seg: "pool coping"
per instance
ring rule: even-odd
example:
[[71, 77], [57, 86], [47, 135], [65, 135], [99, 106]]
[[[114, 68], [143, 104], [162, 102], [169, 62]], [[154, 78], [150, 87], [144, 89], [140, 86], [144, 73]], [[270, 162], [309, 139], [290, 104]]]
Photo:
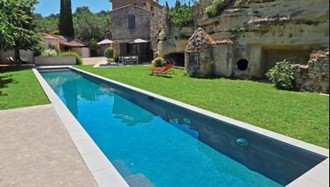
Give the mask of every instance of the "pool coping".
[[[113, 166], [94, 142], [85, 131], [80, 124], [57, 96], [40, 74], [37, 69], [61, 68], [65, 67], [100, 79], [106, 81], [110, 82], [158, 99], [183, 107], [188, 108], [193, 111], [212, 117], [250, 131], [293, 145], [327, 157], [324, 161], [320, 163], [304, 174], [286, 186], [294, 187], [297, 186], [311, 186], [320, 187], [329, 186], [329, 150], [318, 146], [295, 139], [258, 127], [211, 112], [182, 102], [178, 101], [147, 91], [97, 75], [69, 66], [53, 67], [49, 66], [47, 67], [38, 68], [33, 70], [35, 74], [55, 108], [82, 156], [95, 179], [100, 186], [106, 184], [111, 185], [107, 182], [114, 182], [112, 181], [105, 181], [107, 174], [116, 179], [116, 182], [123, 182], [121, 183], [111, 184], [117, 186], [128, 185], [123, 178]], [[103, 163], [105, 167], [100, 168], [101, 162]], [[95, 153], [95, 155], [91, 155], [91, 153]], [[87, 158], [85, 158], [87, 153], [88, 154]], [[95, 159], [90, 157], [95, 156]]]
[[127, 187], [129, 186], [122, 176], [119, 173], [99, 148], [88, 134], [77, 120], [72, 114], [41, 75], [37, 69], [47, 69], [51, 68], [54, 69], [63, 68], [67, 68], [69, 66], [58, 66], [54, 67], [48, 66], [47, 67], [37, 68], [32, 69], [39, 82], [54, 108], [63, 123], [73, 142], [77, 148], [81, 156], [86, 164], [98, 186], [103, 187], [113, 186], [120, 187]]

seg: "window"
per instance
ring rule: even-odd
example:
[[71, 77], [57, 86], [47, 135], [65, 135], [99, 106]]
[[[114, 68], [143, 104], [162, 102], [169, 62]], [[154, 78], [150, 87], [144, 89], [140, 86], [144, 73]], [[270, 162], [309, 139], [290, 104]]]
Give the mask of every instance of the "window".
[[135, 15], [128, 15], [128, 29], [135, 29], [136, 28], [135, 19]]

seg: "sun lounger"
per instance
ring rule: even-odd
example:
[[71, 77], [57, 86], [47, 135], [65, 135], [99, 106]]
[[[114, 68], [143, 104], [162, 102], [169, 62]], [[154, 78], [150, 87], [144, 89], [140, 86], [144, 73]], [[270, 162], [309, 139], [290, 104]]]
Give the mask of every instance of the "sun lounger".
[[172, 64], [169, 64], [164, 67], [157, 68], [153, 68], [149, 69], [151, 71], [151, 75], [162, 75], [162, 76], [166, 75], [170, 75], [169, 70], [171, 70], [174, 65], [174, 63], [170, 63]]

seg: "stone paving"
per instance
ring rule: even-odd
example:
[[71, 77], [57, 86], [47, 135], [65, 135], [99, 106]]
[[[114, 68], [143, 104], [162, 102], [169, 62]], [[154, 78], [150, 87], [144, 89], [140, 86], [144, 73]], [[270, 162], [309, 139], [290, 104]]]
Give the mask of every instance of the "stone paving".
[[83, 160], [52, 105], [38, 106], [7, 110], [0, 111], [0, 186], [31, 186], [35, 187], [42, 186], [85, 186], [92, 187], [97, 185], [94, 179]]
[[94, 65], [99, 63], [103, 61], [107, 61], [107, 58], [105, 57], [91, 57], [89, 58], [83, 58], [83, 65]]

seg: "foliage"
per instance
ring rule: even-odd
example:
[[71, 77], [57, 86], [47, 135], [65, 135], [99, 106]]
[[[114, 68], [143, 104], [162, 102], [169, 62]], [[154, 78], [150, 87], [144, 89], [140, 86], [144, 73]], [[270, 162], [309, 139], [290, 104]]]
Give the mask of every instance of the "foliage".
[[63, 36], [75, 37], [74, 36], [74, 32], [72, 15], [71, 4], [71, 0], [61, 0], [60, 3], [61, 1], [59, 24], [59, 34]]
[[56, 50], [52, 49], [45, 49], [41, 54], [41, 56], [47, 57], [51, 57], [58, 56], [58, 54]]
[[[72, 16], [73, 16], [73, 25], [75, 38], [84, 41], [89, 41], [92, 39], [99, 41], [105, 39], [111, 39], [112, 35], [111, 30], [111, 20], [107, 12], [103, 10], [97, 13], [92, 13], [88, 7], [78, 7]], [[60, 35], [58, 28], [59, 20], [59, 14], [52, 14], [43, 18], [40, 14], [34, 14], [34, 18], [36, 25], [38, 31], [48, 33], [54, 35]]]
[[7, 67], [0, 69], [0, 110], [30, 106], [40, 105], [50, 103], [47, 97], [44, 93], [42, 89], [31, 68], [23, 67]]
[[109, 47], [105, 49], [104, 53], [105, 57], [109, 58], [108, 59], [108, 62], [110, 58], [113, 58], [113, 48], [111, 47]]
[[59, 54], [60, 53], [60, 49], [59, 46], [55, 45], [51, 45], [50, 44], [49, 49], [53, 49], [54, 50]]
[[58, 29], [58, 23], [59, 19], [55, 15], [51, 15], [43, 18], [41, 14], [34, 14], [34, 21], [36, 25], [36, 29], [38, 32], [51, 34], [53, 32]]
[[89, 41], [89, 48], [91, 52], [91, 56], [97, 56], [97, 50], [99, 49], [99, 45], [98, 45], [96, 40], [93, 38], [90, 40]]
[[166, 60], [165, 62], [164, 58], [160, 57], [158, 57], [153, 60], [152, 61], [153, 66], [156, 67], [162, 67], [166, 66]]
[[15, 49], [15, 60], [19, 60], [20, 54], [18, 49], [31, 50], [38, 44], [41, 37], [36, 31], [36, 27], [33, 21], [33, 6], [38, 2], [35, 0], [9, 0], [3, 1], [0, 1], [0, 20], [1, 18], [0, 26], [0, 49], [4, 50], [8, 50]]
[[65, 51], [67, 52], [62, 52], [58, 55], [61, 56], [75, 56], [76, 58], [76, 63], [77, 65], [81, 65], [83, 60], [82, 59], [81, 55], [74, 51]]
[[328, 148], [329, 146], [329, 97], [312, 93], [285, 91], [274, 89], [271, 84], [246, 80], [232, 80], [223, 78], [215, 79], [199, 79], [183, 76], [185, 70], [177, 69], [173, 69], [175, 76], [166, 79], [152, 76], [149, 76], [149, 67], [138, 66], [111, 68], [93, 68], [93, 66], [79, 66], [78, 68], [139, 88], [186, 103], [238, 120], [305, 141]]
[[33, 48], [34, 56], [40, 56], [45, 49], [45, 46], [43, 44], [39, 44], [37, 45]]
[[211, 4], [211, 5], [207, 6], [205, 11], [208, 16], [208, 17], [212, 17], [220, 15], [223, 10], [230, 4], [232, 0], [213, 0]]
[[78, 7], [75, 12], [73, 16], [74, 27], [75, 33], [76, 38], [85, 41], [89, 41], [92, 39], [96, 39], [94, 40], [99, 41], [106, 38], [111, 39], [112, 35], [111, 34], [111, 23], [109, 15], [101, 11], [101, 12], [94, 14], [87, 8], [89, 7]]
[[180, 26], [185, 26], [193, 22], [193, 11], [191, 6], [186, 4], [181, 5], [180, 1], [178, 0], [177, 0], [175, 6], [169, 10], [170, 18], [171, 22], [175, 25]]
[[280, 62], [277, 62], [275, 66], [266, 73], [266, 76], [275, 84], [276, 88], [281, 89], [288, 90], [292, 90], [293, 88], [294, 72], [292, 67], [292, 63], [285, 60], [284, 60]]

